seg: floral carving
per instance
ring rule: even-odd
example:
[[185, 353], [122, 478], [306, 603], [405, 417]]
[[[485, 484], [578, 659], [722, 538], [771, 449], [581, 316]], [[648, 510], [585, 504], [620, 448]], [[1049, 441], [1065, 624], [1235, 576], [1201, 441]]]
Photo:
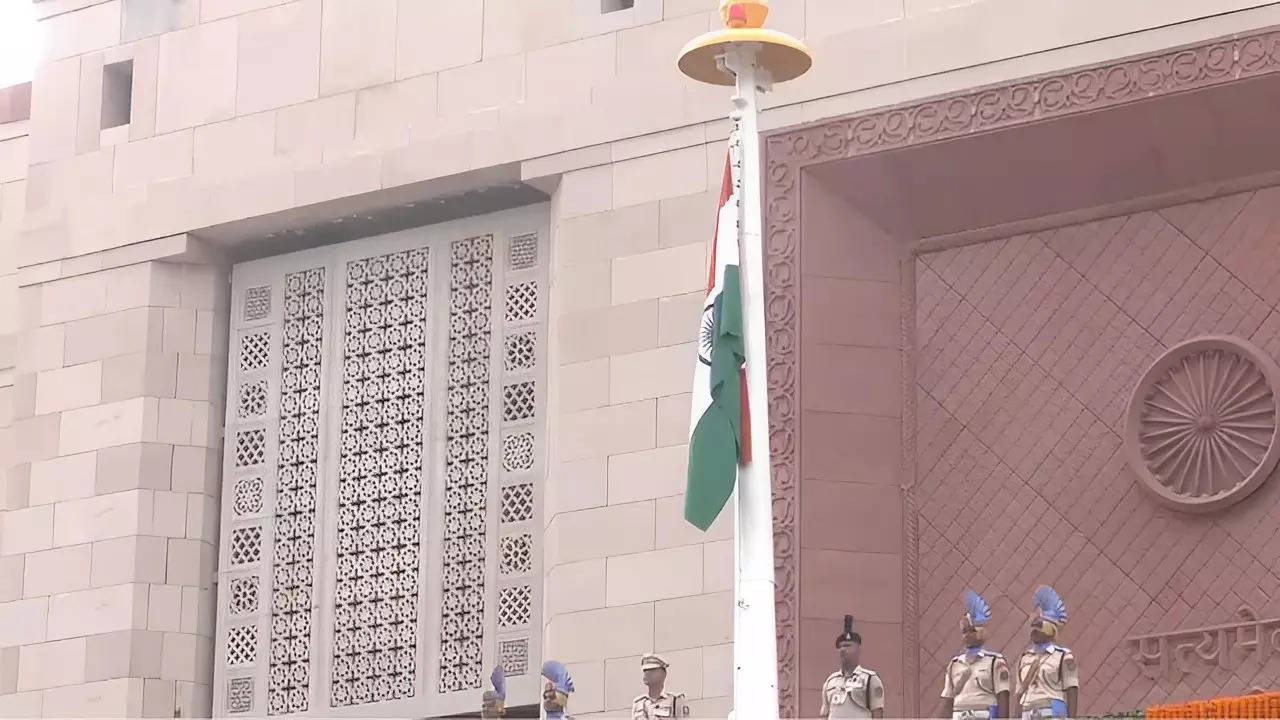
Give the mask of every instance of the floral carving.
[[1279, 373], [1271, 359], [1244, 341], [1233, 338], [1198, 338], [1173, 347], [1152, 365], [1136, 387], [1130, 403], [1126, 436], [1129, 464], [1149, 491], [1166, 504], [1188, 511], [1211, 511], [1238, 502], [1263, 483], [1280, 458], [1280, 444], [1277, 440], [1277, 418], [1280, 406], [1275, 390]]
[[[1226, 38], [1160, 53], [968, 91], [926, 101], [849, 116], [806, 127], [776, 131], [765, 138], [764, 181], [767, 339], [773, 483], [780, 712], [785, 717], [797, 716], [798, 573], [797, 478], [799, 470], [794, 438], [799, 433], [797, 320], [799, 260], [798, 251], [801, 173], [806, 166], [1080, 113], [1275, 72], [1280, 68], [1280, 31], [1272, 30], [1248, 36]], [[904, 568], [904, 640], [913, 645], [919, 636], [916, 568]], [[918, 549], [911, 475], [904, 486], [904, 536], [909, 567], [914, 565]], [[911, 649], [903, 656], [907, 686], [918, 684], [918, 659]], [[914, 394], [907, 382], [903, 389], [904, 424], [912, 420]], [[919, 715], [918, 693], [906, 692], [905, 714]], [[904, 430], [912, 441], [914, 428], [905, 424]]]

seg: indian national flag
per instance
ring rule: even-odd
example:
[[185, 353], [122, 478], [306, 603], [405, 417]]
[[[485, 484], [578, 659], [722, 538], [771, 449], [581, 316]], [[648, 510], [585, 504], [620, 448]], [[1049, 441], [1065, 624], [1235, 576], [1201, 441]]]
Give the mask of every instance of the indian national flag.
[[698, 355], [695, 367], [692, 397], [688, 471], [684, 516], [687, 521], [705, 532], [714, 522], [732, 494], [739, 464], [750, 460], [749, 433], [744, 363], [743, 325], [739, 263], [738, 209], [733, 190], [729, 163], [726, 161], [710, 264], [706, 298], [698, 332]]

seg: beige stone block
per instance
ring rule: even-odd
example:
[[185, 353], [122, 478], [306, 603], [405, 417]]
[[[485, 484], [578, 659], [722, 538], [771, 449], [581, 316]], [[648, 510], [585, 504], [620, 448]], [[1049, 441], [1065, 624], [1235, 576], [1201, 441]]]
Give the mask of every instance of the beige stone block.
[[0, 695], [11, 695], [17, 692], [18, 662], [20, 648], [16, 647], [0, 648]]
[[219, 461], [214, 452], [202, 447], [173, 447], [172, 452], [172, 489], [213, 495], [217, 493], [217, 478]]
[[137, 353], [106, 358], [102, 362], [102, 402], [108, 403], [139, 397], [173, 397], [176, 393], [178, 356], [171, 353]]
[[178, 632], [181, 624], [182, 608], [182, 588], [174, 585], [150, 585], [147, 609], [147, 629], [153, 631], [161, 631]]
[[654, 155], [695, 146], [703, 146], [706, 142], [706, 127], [702, 124], [694, 124], [663, 131], [626, 137], [611, 143], [611, 160], [615, 162]]
[[355, 114], [355, 149], [364, 152], [383, 150], [408, 144], [414, 128], [426, 128], [435, 122], [438, 94], [438, 83], [436, 75], [426, 75], [363, 90], [357, 93]]
[[236, 19], [209, 23], [205, 17], [203, 24], [163, 35], [159, 41], [155, 132], [164, 133], [227, 119], [236, 114], [238, 29]]
[[733, 585], [734, 565], [733, 544], [732, 540], [722, 540], [703, 544], [703, 565], [704, 569], [703, 584], [704, 591], [709, 592], [732, 591]]
[[[712, 13], [707, 12], [621, 30], [617, 34], [617, 62], [619, 75], [632, 81], [644, 81], [650, 83], [684, 84], [684, 79], [673, 60], [688, 40], [711, 29]], [[708, 5], [707, 10], [715, 10], [715, 5]]]
[[618, 162], [613, 165], [613, 203], [616, 208], [658, 200], [706, 192], [707, 164], [706, 152], [700, 145], [679, 150]]
[[25, 646], [20, 649], [18, 683], [19, 692], [62, 686], [83, 682], [85, 673], [86, 639], [82, 637]]
[[53, 546], [54, 506], [45, 505], [6, 512], [0, 525], [0, 554], [11, 555], [46, 550]]
[[618, 257], [639, 254], [658, 249], [659, 206], [656, 202], [560, 220], [555, 237], [555, 259], [557, 268], [569, 268], [577, 265], [611, 260]]
[[644, 602], [695, 595], [702, 592], [703, 572], [703, 555], [701, 546], [696, 545], [607, 558], [606, 602], [610, 606], [627, 605]]
[[172, 713], [178, 715], [182, 709], [177, 705], [176, 682], [170, 680], [150, 679], [144, 679], [143, 704], [143, 717], [164, 717]]
[[138, 678], [120, 678], [111, 680], [46, 690], [43, 696], [43, 718], [141, 718], [143, 680]]
[[545, 501], [548, 513], [552, 515], [563, 512], [607, 505], [607, 459], [602, 456], [577, 461], [557, 463], [551, 476], [556, 479], [548, 484]]
[[609, 405], [609, 358], [601, 358], [596, 360], [562, 366], [559, 371], [559, 412], [572, 412]]
[[558, 350], [561, 363], [572, 363], [612, 355], [623, 354], [656, 347], [658, 319], [656, 299], [567, 313], [558, 322]]
[[163, 443], [178, 445], [188, 445], [193, 443], [193, 431], [196, 408], [193, 401], [162, 398], [158, 400], [158, 421], [157, 430], [154, 440]]
[[181, 399], [207, 401], [211, 399], [210, 392], [215, 383], [213, 375], [212, 360], [211, 355], [183, 354], [178, 355], [177, 386], [177, 397]]
[[700, 320], [706, 304], [706, 292], [699, 291], [682, 295], [659, 299], [658, 345], [666, 346], [697, 341]]
[[218, 328], [222, 328], [219, 337], [225, 340], [225, 319], [221, 319], [221, 313], [217, 318], [212, 311], [198, 310], [196, 327], [195, 350], [196, 354], [213, 354], [215, 335]]
[[699, 245], [687, 245], [615, 259], [613, 263], [612, 288], [614, 304], [621, 304], [652, 298], [674, 296], [705, 289], [706, 279], [706, 249]]
[[189, 494], [187, 498], [186, 517], [186, 538], [202, 540], [211, 543], [216, 543], [218, 538], [219, 522], [219, 513], [216, 499], [205, 495]]
[[[65, 454], [84, 452], [101, 448], [132, 443], [154, 441], [156, 437], [157, 400], [150, 398], [137, 398], [67, 411], [62, 414], [58, 447]], [[179, 434], [182, 429], [166, 428]], [[170, 403], [177, 401], [165, 400]]]
[[29, 162], [29, 136], [24, 135], [0, 141], [0, 184], [20, 181], [27, 177]]
[[805, 21], [808, 36], [814, 38], [841, 34], [858, 28], [882, 24], [903, 18], [904, 4], [901, 0], [871, 0], [867, 2], [849, 3], [842, 0], [806, 0], [805, 7], [806, 16]]
[[45, 325], [68, 322], [102, 314], [106, 311], [107, 283], [107, 275], [100, 273], [96, 273], [51, 281], [43, 284], [41, 288], [41, 323]]
[[658, 601], [654, 609], [656, 634], [654, 649], [660, 652], [670, 650], [728, 643], [732, 638], [732, 592], [722, 592]]
[[62, 343], [63, 361], [67, 366], [126, 354], [160, 350], [164, 315], [160, 308], [137, 308], [77, 321], [67, 324]]
[[42, 371], [37, 376], [35, 413], [43, 414], [78, 408], [96, 404], [101, 401], [102, 367], [101, 362], [93, 362], [52, 370]]
[[185, 451], [189, 448], [176, 449], [168, 445], [149, 443], [138, 443], [105, 448], [97, 451], [96, 492], [102, 495], [121, 491], [141, 488], [162, 490], [170, 487], [171, 470], [174, 456], [179, 449]]
[[197, 127], [194, 131], [194, 174], [203, 181], [211, 183], [226, 183], [246, 174], [271, 171], [282, 165], [275, 155], [276, 129], [276, 113], [264, 112]]
[[161, 665], [163, 633], [138, 630], [127, 630], [92, 635], [87, 638], [86, 657], [86, 681], [93, 681], [125, 677], [144, 678], [159, 677]]
[[299, 171], [295, 176], [295, 197], [299, 206], [329, 201], [380, 190], [384, 158], [380, 155], [366, 154], [319, 167]]
[[166, 581], [167, 542], [165, 538], [128, 536], [93, 543], [91, 585], [100, 587], [130, 583], [162, 583]]
[[239, 36], [236, 111], [241, 114], [257, 112], [307, 101], [318, 97], [319, 83], [322, 5], [320, 0], [300, 0], [295, 2], [250, 13], [239, 18]]
[[24, 572], [26, 555], [8, 555], [0, 557], [0, 603], [6, 603], [10, 601], [20, 599], [24, 593]]
[[[320, 70], [320, 94], [327, 95], [362, 88], [394, 80], [396, 75], [397, 0], [326, 0], [323, 7]], [[446, 36], [451, 32], [439, 32], [434, 37]]]
[[[399, 79], [479, 62], [481, 58], [484, 3], [424, 2], [417, 0], [398, 0], [395, 70]], [[448, 28], [449, 32], [433, 33], [428, 41], [425, 33], [430, 28]]]
[[653, 648], [654, 636], [654, 604], [641, 604], [569, 613], [553, 617], [548, 631], [549, 642], [545, 655], [567, 663], [595, 660], [614, 657], [637, 656]]
[[159, 52], [159, 37], [152, 37], [133, 43], [133, 83], [130, 112], [129, 139], [134, 140], [150, 137], [155, 133], [158, 92]]
[[718, 181], [709, 192], [698, 194], [664, 199], [660, 201], [659, 247], [669, 247], [700, 243], [706, 245], [712, 240], [715, 230], [720, 189]]
[[[18, 510], [26, 508], [33, 504], [30, 500], [30, 463], [23, 463], [9, 467], [1, 478], [4, 491], [2, 501], [4, 510]], [[8, 428], [0, 430], [0, 438], [5, 444], [6, 456], [13, 453], [7, 448], [8, 440]]]
[[202, 629], [200, 625], [201, 610], [200, 601], [203, 593], [200, 589], [192, 587], [182, 587], [182, 609], [179, 632], [196, 633], [203, 632], [208, 635], [208, 628]]
[[604, 700], [604, 662], [598, 660], [578, 663], [566, 663], [566, 668], [575, 683], [575, 690], [572, 696], [572, 701], [575, 718], [586, 718], [597, 717], [592, 714], [605, 709]]
[[551, 568], [548, 573], [546, 604], [545, 612], [547, 616], [554, 616], [566, 613], [605, 607], [606, 569], [606, 558], [599, 558], [591, 560], [561, 564]]
[[197, 264], [183, 264], [183, 268], [180, 307], [198, 310], [218, 310], [225, 315], [227, 287], [230, 283], [227, 271], [211, 265]]
[[554, 304], [553, 313], [558, 314], [565, 312], [606, 307], [611, 304], [611, 263], [605, 260], [556, 269], [552, 295]]
[[168, 583], [176, 585], [201, 586], [207, 584], [210, 573], [214, 568], [212, 549], [210, 545], [201, 541], [184, 539], [169, 539], [168, 547], [166, 579]]
[[190, 26], [199, 22], [200, 0], [175, 0], [164, 3], [156, 3], [149, 0], [123, 0], [123, 17], [122, 40], [128, 42], [143, 37], [155, 35]]
[[396, 187], [459, 173], [471, 169], [471, 133], [462, 133], [457, 135], [442, 137], [414, 143], [383, 154], [381, 183], [384, 188]]
[[138, 534], [150, 534], [153, 514], [153, 490], [132, 490], [117, 493], [61, 502], [57, 504], [54, 519], [54, 546], [62, 547]]
[[708, 530], [703, 532], [684, 520], [683, 511], [685, 498], [682, 494], [660, 498], [655, 501], [656, 548], [675, 547], [731, 539], [732, 535], [734, 515], [732, 503], [727, 504]]
[[647, 500], [681, 494], [685, 489], [688, 452], [687, 445], [682, 445], [645, 450], [637, 452], [611, 455], [608, 460], [609, 493], [608, 500], [611, 505]]
[[552, 522], [558, 542], [555, 552], [560, 563], [648, 551], [654, 548], [654, 507], [652, 502], [639, 502], [563, 513], [556, 516]]
[[[0, 694], [0, 717], [13, 718], [23, 718], [50, 717], [43, 714], [43, 697], [41, 692], [29, 692], [27, 693]], [[14, 682], [16, 686], [16, 676]]]
[[678, 394], [690, 387], [694, 367], [697, 360], [696, 344], [690, 342], [682, 345], [674, 345], [611, 357], [609, 390], [611, 402], [621, 403]]
[[165, 679], [194, 681], [198, 679], [196, 671], [198, 641], [197, 636], [183, 633], [170, 632], [164, 634], [162, 655], [161, 678]]
[[162, 181], [189, 176], [193, 171], [193, 131], [183, 130], [136, 141], [116, 148], [116, 159], [114, 179], [117, 188], [133, 186], [142, 186]]
[[54, 16], [42, 21], [41, 28], [45, 40], [42, 53], [42, 62], [67, 58], [119, 44], [121, 35], [121, 0], [112, 1], [95, 5], [83, 9]]
[[683, 445], [688, 442], [692, 419], [691, 407], [692, 397], [691, 393], [686, 392], [681, 394], [658, 398], [658, 428], [657, 433], [658, 447], [665, 447], [669, 445]]
[[47, 637], [49, 598], [41, 597], [0, 604], [0, 647], [16, 646], [44, 642]]
[[41, 505], [92, 496], [95, 492], [97, 459], [96, 453], [88, 452], [33, 462], [30, 467], [30, 504]]
[[358, 93], [345, 93], [281, 109], [276, 112], [275, 154], [287, 158], [296, 166], [320, 165], [336, 148], [349, 148], [355, 137], [356, 101]]
[[200, 9], [200, 21], [206, 23], [211, 21], [238, 15], [284, 3], [289, 0], [201, 0]]
[[88, 588], [90, 576], [91, 545], [85, 545], [55, 549], [29, 554], [22, 585], [24, 596], [33, 598]]
[[59, 435], [62, 418], [61, 414], [49, 414], [17, 421], [12, 425], [13, 449], [13, 459], [16, 464], [50, 458], [59, 454]]
[[76, 147], [77, 153], [98, 150], [104, 137], [113, 137], [108, 133], [104, 133], [102, 128], [103, 98], [103, 64], [104, 53], [93, 53], [81, 57], [81, 65]]
[[591, 457], [599, 457], [647, 449], [655, 447], [655, 403], [651, 400], [637, 402], [569, 413], [561, 415], [558, 448], [559, 460], [576, 460]]
[[562, 220], [604, 211], [613, 208], [613, 172], [611, 167], [608, 164], [565, 173], [555, 194], [558, 215]]
[[154, 494], [151, 533], [164, 537], [179, 538], [186, 537], [187, 493], [156, 490]]
[[106, 301], [105, 308], [107, 312], [115, 312], [128, 309], [144, 307], [152, 303], [152, 293], [157, 273], [157, 263], [140, 263], [111, 269], [99, 273], [105, 277], [106, 291]]
[[49, 638], [53, 640], [130, 629], [141, 629], [146, 618], [147, 586], [138, 584], [123, 584], [55, 595], [49, 598]]
[[533, 101], [560, 103], [568, 105], [586, 105], [590, 103], [592, 86], [611, 81], [615, 76], [615, 64], [616, 34], [606, 34], [530, 51], [527, 55], [526, 80], [526, 97]]
[[63, 366], [64, 326], [41, 327], [22, 331], [17, 348], [16, 367], [17, 372], [34, 372]]

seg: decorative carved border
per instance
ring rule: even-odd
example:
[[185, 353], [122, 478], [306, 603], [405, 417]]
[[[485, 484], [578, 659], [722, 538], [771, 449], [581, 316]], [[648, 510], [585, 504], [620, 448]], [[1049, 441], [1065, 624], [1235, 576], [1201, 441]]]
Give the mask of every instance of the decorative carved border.
[[[799, 554], [798, 499], [799, 369], [799, 259], [801, 176], [807, 166], [1041, 121], [1280, 72], [1280, 30], [1271, 28], [1245, 35], [1239, 35], [1094, 66], [1021, 80], [765, 134], [764, 184], [767, 339], [773, 486], [780, 713], [784, 717], [798, 716]], [[914, 388], [911, 375], [903, 375], [904, 430], [904, 522], [904, 639], [917, 647], [904, 654], [904, 715], [918, 717], [918, 583], [916, 563], [918, 552], [914, 490], [914, 427]], [[914, 270], [903, 269], [903, 353], [910, 356], [915, 339], [905, 336], [915, 322], [904, 314], [914, 306]], [[914, 358], [904, 359], [904, 371], [911, 369]]]

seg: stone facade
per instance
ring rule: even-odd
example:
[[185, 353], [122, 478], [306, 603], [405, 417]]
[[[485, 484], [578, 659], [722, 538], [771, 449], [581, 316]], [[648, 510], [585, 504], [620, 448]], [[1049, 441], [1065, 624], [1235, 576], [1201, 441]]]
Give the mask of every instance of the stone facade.
[[[231, 330], [233, 265], [294, 251], [316, 228], [359, 223], [394, 208], [452, 202], [462, 192], [518, 186], [546, 193], [532, 207], [548, 228], [545, 477], [542, 487], [542, 656], [567, 662], [578, 686], [570, 707], [579, 718], [625, 710], [639, 689], [638, 657], [654, 649], [672, 661], [671, 684], [687, 694], [698, 716], [725, 713], [731, 690], [731, 524], [726, 517], [704, 535], [680, 518], [693, 343], [727, 131], [725, 92], [683, 80], [673, 65], [679, 46], [715, 23], [713, 0], [637, 0], [631, 8], [604, 13], [596, 0], [433, 2], [414, 0], [38, 0], [47, 42], [32, 90], [30, 121], [0, 124], [0, 462], [5, 468], [0, 540], [0, 716], [206, 716], [215, 708], [219, 617], [231, 595], [219, 579], [219, 552], [229, 541], [219, 510], [229, 502], [223, 455]], [[804, 391], [803, 477], [785, 477], [808, 497], [805, 524], [838, 523], [817, 509], [858, 505], [883, 509], [852, 538], [814, 532], [800, 537], [799, 574], [782, 582], [796, 646], [782, 652], [789, 703], [826, 674], [820, 649], [850, 585], [874, 576], [897, 593], [857, 610], [875, 643], [872, 662], [905, 679], [890, 695], [895, 709], [923, 696], [941, 646], [924, 641], [919, 665], [892, 653], [938, 623], [946, 608], [916, 607], [898, 582], [909, 547], [892, 518], [907, 476], [930, 488], [932, 464], [902, 461], [917, 422], [899, 402], [901, 334], [894, 297], [918, 284], [921, 298], [943, 297], [955, 250], [920, 257], [919, 271], [902, 272], [894, 239], [871, 232], [864, 247], [845, 244], [834, 215], [825, 242], [803, 260], [805, 302], [887, 308], [803, 337], [802, 372], [848, 363], [878, 369], [876, 393]], [[775, 0], [770, 25], [807, 38], [818, 60], [811, 74], [768, 97], [762, 125], [774, 128], [1278, 24], [1280, 12], [1262, 0], [1104, 2]], [[923, 453], [952, 397], [923, 389], [918, 411]], [[124, 101], [108, 67], [130, 71], [128, 124], [104, 128], [102, 108]], [[939, 496], [920, 503], [922, 554], [940, 543]], [[849, 437], [871, 459], [851, 478], [838, 449]], [[1001, 445], [977, 445], [986, 463], [1017, 470], [1026, 457], [1003, 459]], [[1118, 660], [1100, 650], [1087, 658], [1124, 676]], [[1200, 214], [1155, 216], [1188, 230]], [[1116, 415], [1106, 408], [1095, 429], [1104, 441]], [[1012, 254], [1042, 240], [1001, 240]], [[1222, 551], [1246, 541], [1213, 533]], [[953, 589], [938, 575], [930, 578], [944, 597]], [[820, 580], [819, 568], [854, 568]], [[936, 384], [923, 361], [918, 382]], [[1007, 586], [1021, 604], [1020, 575]], [[1117, 685], [1113, 697], [1142, 699]]]

